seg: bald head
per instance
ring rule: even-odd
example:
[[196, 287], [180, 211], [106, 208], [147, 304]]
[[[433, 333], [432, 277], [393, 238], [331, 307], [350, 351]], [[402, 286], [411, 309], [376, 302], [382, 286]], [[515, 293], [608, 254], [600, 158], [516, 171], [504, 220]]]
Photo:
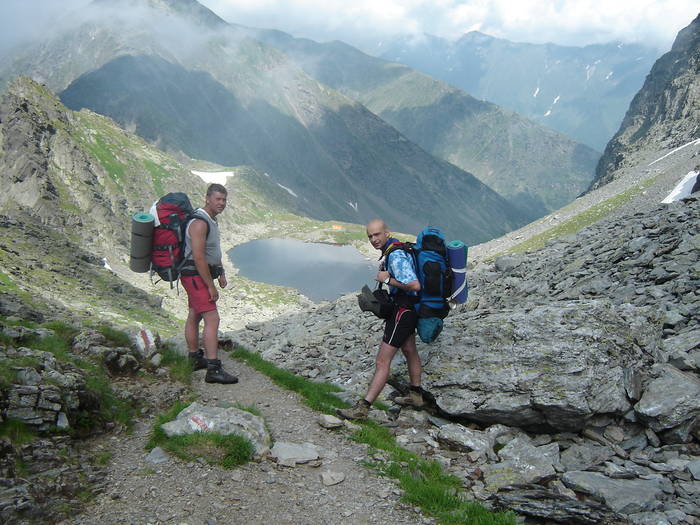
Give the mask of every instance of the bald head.
[[383, 219], [374, 219], [369, 222], [366, 228], [368, 239], [374, 248], [378, 250], [382, 250], [390, 235], [389, 229]]

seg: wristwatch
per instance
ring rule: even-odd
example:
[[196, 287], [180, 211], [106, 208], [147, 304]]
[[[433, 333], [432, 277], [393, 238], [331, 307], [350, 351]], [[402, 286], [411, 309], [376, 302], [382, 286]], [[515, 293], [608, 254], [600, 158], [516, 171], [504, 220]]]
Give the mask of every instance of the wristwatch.
[[383, 283], [388, 285], [390, 281], [391, 277], [392, 276], [388, 276], [383, 282]]

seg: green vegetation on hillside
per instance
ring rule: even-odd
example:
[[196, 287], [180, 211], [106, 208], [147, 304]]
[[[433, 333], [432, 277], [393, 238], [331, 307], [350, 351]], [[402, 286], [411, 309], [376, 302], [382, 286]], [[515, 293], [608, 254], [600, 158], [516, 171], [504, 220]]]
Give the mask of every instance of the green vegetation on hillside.
[[556, 226], [530, 238], [523, 242], [512, 247], [504, 253], [521, 253], [539, 250], [548, 242], [563, 236], [573, 234], [605, 217], [633, 198], [637, 196], [654, 183], [657, 177], [650, 177], [641, 183], [619, 194], [591, 207]]
[[[109, 376], [101, 364], [91, 359], [74, 355], [71, 350], [71, 342], [77, 331], [76, 327], [56, 321], [40, 325], [26, 321], [10, 321], [0, 318], [1, 323], [7, 325], [18, 325], [30, 328], [44, 328], [52, 330], [54, 334], [41, 337], [34, 335], [21, 338], [21, 347], [50, 353], [58, 362], [72, 365], [84, 371], [85, 387], [85, 398], [93, 400], [89, 409], [83, 409], [77, 415], [74, 433], [86, 433], [109, 422], [116, 422], [128, 428], [132, 423], [136, 408], [130, 403], [120, 398], [113, 390]], [[17, 381], [17, 371], [12, 367], [40, 369], [41, 365], [39, 358], [31, 356], [19, 356], [17, 357], [0, 357], [0, 388], [8, 388]], [[113, 336], [121, 332], [103, 327], [103, 332]], [[2, 343], [8, 346], [15, 346], [15, 342], [5, 337]]]

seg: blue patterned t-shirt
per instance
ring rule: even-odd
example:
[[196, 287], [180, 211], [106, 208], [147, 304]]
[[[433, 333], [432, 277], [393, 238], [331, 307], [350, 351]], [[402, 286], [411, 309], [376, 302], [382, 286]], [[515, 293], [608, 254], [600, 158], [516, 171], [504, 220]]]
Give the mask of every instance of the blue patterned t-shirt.
[[[396, 249], [389, 254], [388, 268], [385, 267], [389, 272], [393, 278], [400, 282], [405, 284], [418, 279], [415, 271], [412, 257], [407, 253], [400, 249]], [[390, 285], [390, 293], [394, 294], [400, 290]], [[417, 295], [417, 292], [413, 291], [403, 291], [401, 292], [411, 295]]]

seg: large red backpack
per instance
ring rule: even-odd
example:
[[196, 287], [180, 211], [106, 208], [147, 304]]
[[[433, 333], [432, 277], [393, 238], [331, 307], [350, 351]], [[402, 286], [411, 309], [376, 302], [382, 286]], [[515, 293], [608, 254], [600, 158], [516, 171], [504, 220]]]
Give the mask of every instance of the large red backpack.
[[158, 200], [155, 206], [157, 218], [153, 234], [153, 243], [151, 257], [151, 269], [160, 276], [162, 280], [172, 282], [178, 279], [183, 261], [185, 232], [187, 225], [194, 215], [194, 211], [187, 195], [181, 192], [169, 193]]

